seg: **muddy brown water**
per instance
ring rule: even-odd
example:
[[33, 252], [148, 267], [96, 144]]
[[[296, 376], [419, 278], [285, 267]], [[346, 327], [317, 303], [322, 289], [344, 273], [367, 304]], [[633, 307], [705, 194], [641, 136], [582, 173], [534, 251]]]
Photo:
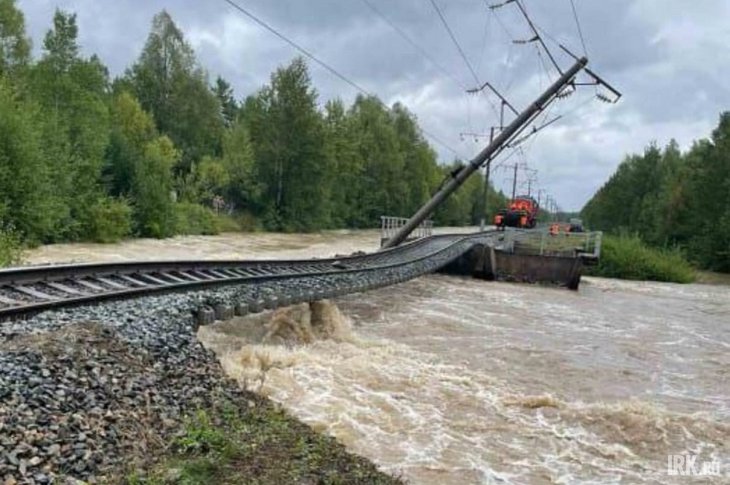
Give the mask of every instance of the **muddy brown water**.
[[[236, 320], [202, 330], [200, 338], [217, 351], [228, 373], [276, 401], [315, 428], [334, 435], [354, 451], [415, 483], [729, 483], [730, 463], [730, 286], [682, 285], [586, 278], [579, 291], [431, 275], [400, 285], [336, 300], [337, 307], [312, 331], [293, 330], [302, 317], [296, 314], [284, 328], [288, 337], [271, 337], [272, 320], [268, 315]], [[315, 235], [227, 235], [210, 238], [178, 238], [172, 241], [137, 241], [117, 246], [68, 245], [42, 248], [28, 258], [33, 262], [178, 257], [305, 257], [372, 249], [377, 245], [377, 232], [338, 232]], [[693, 479], [667, 475], [667, 454], [699, 455], [698, 461], [720, 461], [723, 476]]]

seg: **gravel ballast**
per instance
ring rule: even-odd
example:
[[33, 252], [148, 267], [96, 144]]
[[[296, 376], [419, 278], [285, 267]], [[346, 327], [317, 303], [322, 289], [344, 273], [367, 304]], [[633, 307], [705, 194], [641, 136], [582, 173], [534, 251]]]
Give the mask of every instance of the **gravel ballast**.
[[[198, 325], [216, 318], [342, 295], [401, 282], [438, 269], [473, 246], [474, 241], [463, 241], [430, 257], [375, 271], [346, 272], [319, 277], [307, 276], [184, 293], [155, 296], [44, 313], [25, 320], [0, 323], [0, 453], [0, 484], [33, 483], [118, 482], [132, 468], [146, 468], [181, 432], [186, 417], [200, 409], [209, 409], [224, 401], [238, 403], [245, 412], [274, 405], [242, 389], [224, 375], [214, 355], [204, 349], [195, 336]], [[347, 470], [358, 470], [352, 483], [368, 483], [384, 476], [365, 460], [348, 454], [332, 439], [332, 466], [348, 477]], [[298, 424], [299, 433], [313, 433], [309, 428]]]
[[[237, 384], [225, 377], [214, 355], [204, 349], [195, 337], [197, 310], [202, 307], [229, 300], [247, 289], [235, 288], [145, 298], [39, 315], [27, 321], [2, 323], [0, 333], [0, 461], [0, 482], [5, 484], [22, 483], [118, 482], [135, 461], [143, 468], [154, 453], [162, 453], [170, 439], [180, 433], [185, 417], [200, 409], [208, 409], [223, 401], [241, 403], [246, 408], [273, 405], [250, 393], [239, 389]], [[365, 460], [351, 457], [353, 463]]]

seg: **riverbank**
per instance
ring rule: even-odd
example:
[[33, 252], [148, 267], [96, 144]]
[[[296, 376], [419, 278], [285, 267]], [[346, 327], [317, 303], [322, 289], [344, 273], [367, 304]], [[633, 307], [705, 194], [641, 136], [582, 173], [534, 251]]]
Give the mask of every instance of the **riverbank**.
[[651, 281], [681, 283], [693, 283], [697, 277], [697, 271], [679, 250], [655, 248], [649, 246], [636, 236], [618, 236], [604, 235], [601, 250], [601, 255], [598, 265], [584, 268], [586, 275], [637, 281]]
[[696, 283], [702, 284], [715, 285], [725, 285], [730, 286], [730, 274], [713, 272], [705, 271], [696, 271]]
[[315, 432], [308, 426], [288, 415], [285, 411], [268, 400], [250, 393], [245, 405], [229, 400], [216, 402], [213, 407], [199, 411], [187, 418], [182, 432], [177, 435], [158, 459], [159, 462], [145, 469], [135, 469], [123, 479], [128, 485], [177, 483], [192, 485], [257, 483], [262, 484], [309, 483], [373, 484], [396, 485], [402, 482], [377, 470], [373, 464], [364, 458], [349, 453], [335, 439]]

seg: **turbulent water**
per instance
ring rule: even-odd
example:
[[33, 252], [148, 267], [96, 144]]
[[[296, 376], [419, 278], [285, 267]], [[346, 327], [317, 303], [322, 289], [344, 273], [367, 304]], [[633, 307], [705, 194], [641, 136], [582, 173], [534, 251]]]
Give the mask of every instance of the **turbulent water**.
[[[226, 370], [245, 385], [267, 395], [316, 428], [336, 436], [352, 450], [373, 460], [383, 468], [418, 484], [513, 483], [687, 483], [691, 478], [668, 476], [668, 455], [698, 455], [697, 462], [720, 462], [722, 477], [703, 477], [692, 483], [728, 483], [730, 470], [730, 286], [658, 284], [586, 278], [579, 291], [483, 281], [434, 275], [385, 289], [338, 299], [335, 305], [303, 306], [202, 329], [200, 339], [218, 351]], [[372, 242], [361, 234], [340, 234], [330, 253]], [[278, 253], [282, 257], [305, 253], [309, 244], [325, 255], [330, 235], [305, 243]]]
[[340, 299], [337, 303], [343, 315], [311, 344], [300, 345], [297, 337], [274, 344], [249, 338], [254, 322], [235, 321], [215, 330], [228, 346], [224, 363], [230, 373], [281, 403], [305, 421], [335, 436], [355, 451], [417, 483], [573, 483], [577, 481], [644, 483], [667, 482], [667, 454], [699, 454], [703, 460], [727, 460], [730, 442], [730, 388], [727, 381], [730, 368], [730, 289], [725, 287], [664, 285], [595, 279], [586, 282], [578, 294], [564, 290], [432, 276], [395, 287]]

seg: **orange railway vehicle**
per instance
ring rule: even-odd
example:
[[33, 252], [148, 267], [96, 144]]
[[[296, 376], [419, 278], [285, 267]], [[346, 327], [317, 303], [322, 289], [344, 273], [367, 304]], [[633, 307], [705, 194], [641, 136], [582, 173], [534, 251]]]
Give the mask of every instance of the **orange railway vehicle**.
[[500, 230], [506, 227], [527, 228], [535, 228], [537, 221], [537, 217], [539, 210], [539, 206], [536, 200], [529, 196], [518, 196], [510, 203], [509, 208], [500, 210], [495, 216], [494, 223]]

